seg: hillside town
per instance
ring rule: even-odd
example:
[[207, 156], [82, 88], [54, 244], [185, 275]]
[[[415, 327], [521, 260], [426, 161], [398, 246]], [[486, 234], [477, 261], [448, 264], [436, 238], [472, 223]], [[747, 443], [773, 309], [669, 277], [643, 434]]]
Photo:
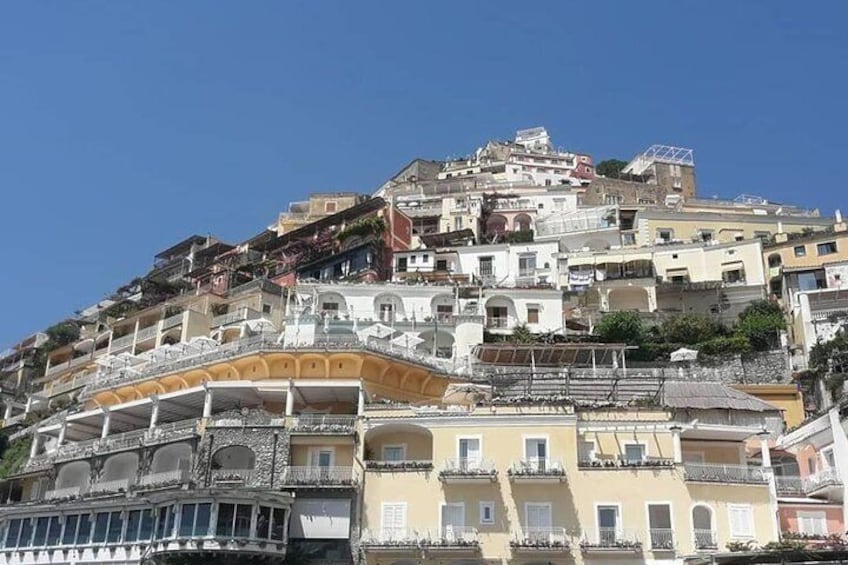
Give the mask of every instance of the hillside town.
[[401, 565], [544, 564], [721, 564], [848, 562], [844, 473], [848, 473], [848, 402], [844, 393], [848, 345], [848, 223], [842, 216], [749, 194], [725, 200], [700, 195], [694, 149], [657, 144], [635, 149], [631, 160], [605, 160], [557, 146], [545, 127], [518, 130], [512, 139], [483, 141], [465, 157], [443, 160], [412, 159], [379, 185], [356, 192], [314, 192], [280, 212], [269, 227], [246, 225], [247, 239], [229, 242], [207, 234], [190, 235], [154, 255], [151, 268], [90, 305], [0, 352], [0, 392], [3, 404], [0, 473], [0, 565], [84, 563], [256, 563]]

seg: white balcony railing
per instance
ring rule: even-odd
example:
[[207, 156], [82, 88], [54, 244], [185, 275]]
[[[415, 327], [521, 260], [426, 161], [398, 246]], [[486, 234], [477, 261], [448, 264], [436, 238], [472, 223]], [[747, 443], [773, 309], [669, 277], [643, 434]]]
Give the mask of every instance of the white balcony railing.
[[247, 307], [242, 307], [230, 312], [216, 316], [212, 320], [212, 326], [217, 327], [234, 324], [242, 321], [255, 319], [260, 317], [260, 313]]
[[139, 343], [147, 340], [156, 337], [159, 328], [155, 325], [139, 329], [136, 336], [136, 342]]
[[67, 487], [59, 489], [48, 490], [45, 494], [45, 500], [57, 500], [77, 497], [84, 493], [86, 489], [80, 486], [74, 486], [72, 487]]
[[352, 415], [339, 415], [310, 414], [297, 416], [292, 423], [289, 431], [294, 432], [329, 433], [349, 433], [353, 432], [357, 417]]
[[603, 527], [594, 532], [585, 532], [583, 540], [580, 545], [586, 548], [613, 549], [635, 549], [642, 546], [638, 536], [635, 531], [612, 527]]
[[291, 466], [286, 469], [285, 476], [285, 483], [289, 485], [314, 486], [336, 486], [349, 485], [353, 483], [353, 469], [349, 466], [333, 466], [329, 467], [319, 466]]
[[843, 483], [836, 469], [826, 469], [805, 477], [797, 476], [775, 476], [776, 486], [778, 493], [792, 495], [806, 495], [829, 486], [838, 486]]
[[492, 460], [479, 458], [452, 458], [446, 460], [440, 472], [440, 476], [447, 477], [476, 477], [487, 478], [495, 475], [496, 471]]
[[513, 535], [513, 540], [509, 543], [513, 548], [536, 549], [559, 548], [567, 548], [570, 542], [565, 528], [559, 527], [529, 527], [525, 529], [515, 531]]
[[428, 541], [432, 544], [443, 546], [467, 546], [469, 547], [478, 545], [478, 532], [476, 528], [466, 526], [446, 525], [432, 532], [428, 536]]
[[167, 486], [168, 485], [183, 484], [188, 482], [188, 471], [183, 469], [148, 474], [141, 477], [138, 482], [138, 486], [145, 487]]
[[694, 529], [693, 536], [696, 550], [702, 550], [717, 549], [718, 547], [717, 534], [715, 530], [705, 529]]
[[650, 545], [651, 549], [658, 550], [673, 550], [675, 542], [674, 537], [673, 530], [669, 528], [649, 528]]
[[164, 319], [161, 324], [161, 328], [163, 331], [182, 324], [183, 318], [183, 313], [178, 313], [180, 314], [173, 315]]
[[128, 491], [133, 481], [129, 478], [123, 478], [114, 480], [98, 482], [91, 485], [89, 492], [93, 494], [101, 494], [125, 492]]
[[564, 469], [562, 461], [546, 458], [534, 457], [536, 458], [525, 458], [515, 462], [511, 466], [509, 470], [509, 474], [516, 477], [523, 476], [560, 476], [564, 474]]
[[686, 480], [702, 482], [757, 484], [765, 484], [769, 481], [762, 468], [743, 465], [709, 464], [700, 463], [684, 463], [685, 476]]
[[134, 334], [130, 332], [130, 334], [120, 337], [112, 339], [110, 347], [112, 354], [122, 349], [130, 347], [134, 341]]

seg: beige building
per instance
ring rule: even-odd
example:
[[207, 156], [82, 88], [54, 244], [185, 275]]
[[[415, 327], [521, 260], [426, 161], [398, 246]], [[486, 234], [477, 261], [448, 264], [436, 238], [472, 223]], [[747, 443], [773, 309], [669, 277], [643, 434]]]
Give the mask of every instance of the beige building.
[[361, 203], [367, 199], [366, 195], [350, 192], [337, 192], [325, 193], [311, 193], [308, 201], [294, 202], [290, 203], [288, 211], [279, 214], [276, 229], [278, 236], [304, 226], [317, 220], [331, 215]]

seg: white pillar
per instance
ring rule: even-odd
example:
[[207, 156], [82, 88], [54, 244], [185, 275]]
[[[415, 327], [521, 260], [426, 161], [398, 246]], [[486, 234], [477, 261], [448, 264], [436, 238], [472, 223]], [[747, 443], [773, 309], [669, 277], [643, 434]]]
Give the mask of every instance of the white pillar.
[[7, 403], [5, 404], [4, 415], [4, 420], [7, 420], [12, 417], [12, 405], [11, 403]]
[[31, 395], [27, 397], [27, 400], [25, 409], [25, 413], [28, 414], [31, 410], [33, 401], [33, 397]]
[[763, 432], [757, 435], [759, 436], [761, 448], [762, 465], [763, 469], [768, 469], [772, 467], [771, 461], [769, 443], [768, 445], [769, 436], [768, 432]]
[[149, 429], [154, 429], [158, 423], [159, 413], [159, 398], [153, 395], [152, 399], [152, 408], [150, 420], [149, 425]]
[[286, 396], [285, 415], [288, 417], [293, 415], [294, 403], [294, 387], [290, 385], [288, 389]]
[[66, 434], [67, 427], [67, 423], [65, 418], [63, 418], [57, 441], [57, 446], [61, 446], [64, 443]]
[[364, 389], [360, 386], [358, 393], [358, 405], [357, 410], [358, 410], [357, 414], [361, 416], [364, 414], [365, 404], [365, 393]]
[[37, 453], [39, 444], [40, 436], [38, 431], [34, 431], [33, 435], [30, 453], [30, 458], [35, 457]]
[[103, 408], [103, 418], [101, 434], [101, 439], [105, 439], [109, 434], [110, 430], [110, 426], [111, 414], [108, 408]]
[[211, 388], [206, 387], [204, 400], [203, 411], [203, 418], [211, 418], [212, 412], [213, 392]]
[[673, 459], [676, 464], [682, 463], [682, 450], [680, 432], [681, 434], [682, 428], [679, 426], [672, 426], [670, 430], [672, 434], [673, 448]]

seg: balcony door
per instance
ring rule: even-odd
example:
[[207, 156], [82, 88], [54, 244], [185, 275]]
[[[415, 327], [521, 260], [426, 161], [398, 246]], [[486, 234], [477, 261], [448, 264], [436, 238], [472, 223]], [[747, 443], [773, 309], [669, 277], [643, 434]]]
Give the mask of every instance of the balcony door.
[[673, 540], [671, 516], [671, 507], [667, 504], [648, 504], [649, 531], [652, 548], [661, 549], [671, 549], [673, 546]]
[[620, 518], [620, 511], [618, 506], [607, 505], [609, 506], [602, 505], [597, 507], [598, 529], [599, 543], [606, 545], [613, 545], [619, 537], [621, 529]]
[[534, 470], [542, 471], [546, 470], [548, 453], [547, 438], [527, 438], [525, 441], [525, 458], [528, 465]]
[[546, 539], [550, 534], [552, 530], [552, 509], [550, 504], [546, 503], [527, 503], [525, 507], [525, 519], [527, 531], [524, 536], [530, 539]]
[[406, 538], [406, 530], [407, 506], [405, 502], [395, 503], [388, 502], [382, 504], [381, 529], [381, 539], [385, 541], [392, 540], [400, 540]]
[[465, 508], [464, 503], [446, 503], [441, 506], [441, 534], [444, 539], [451, 540], [455, 540], [461, 538], [463, 532], [465, 527]]
[[481, 442], [480, 438], [460, 438], [458, 446], [458, 463], [461, 468], [465, 469], [478, 467], [481, 461], [482, 456], [481, 451]]

